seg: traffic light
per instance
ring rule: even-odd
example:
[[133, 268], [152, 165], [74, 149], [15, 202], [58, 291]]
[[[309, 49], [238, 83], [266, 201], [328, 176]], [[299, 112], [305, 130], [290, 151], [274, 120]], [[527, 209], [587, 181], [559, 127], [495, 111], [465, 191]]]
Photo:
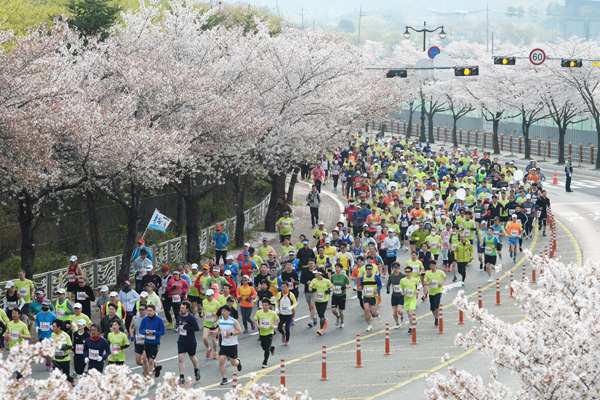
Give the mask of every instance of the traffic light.
[[562, 59], [561, 62], [561, 67], [572, 68], [578, 68], [582, 67], [582, 61], [579, 59]]
[[474, 66], [470, 67], [454, 67], [454, 72], [455, 76], [475, 76], [479, 75], [479, 71], [478, 66]]
[[516, 61], [516, 58], [514, 57], [494, 57], [494, 64], [501, 65], [515, 65]]
[[402, 78], [407, 78], [407, 70], [403, 69], [392, 69], [388, 71], [386, 75], [386, 78], [393, 78], [397, 77]]

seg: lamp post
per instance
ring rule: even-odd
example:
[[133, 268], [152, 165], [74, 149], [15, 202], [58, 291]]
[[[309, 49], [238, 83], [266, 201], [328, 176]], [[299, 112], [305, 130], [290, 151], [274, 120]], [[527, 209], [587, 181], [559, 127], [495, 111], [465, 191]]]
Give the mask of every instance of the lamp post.
[[[415, 32], [419, 33], [423, 33], [423, 52], [427, 51], [426, 50], [426, 34], [436, 32], [437, 30], [441, 30], [439, 34], [440, 39], [445, 39], [446, 35], [443, 25], [433, 29], [426, 29], [426, 21], [424, 21], [423, 29], [416, 29], [410, 26], [406, 26], [406, 29], [404, 35], [404, 39], [409, 39], [411, 35], [410, 34], [409, 29]], [[420, 135], [419, 140], [422, 142], [426, 141], [425, 130], [425, 108], [424, 99], [425, 98], [421, 97], [421, 124]]]

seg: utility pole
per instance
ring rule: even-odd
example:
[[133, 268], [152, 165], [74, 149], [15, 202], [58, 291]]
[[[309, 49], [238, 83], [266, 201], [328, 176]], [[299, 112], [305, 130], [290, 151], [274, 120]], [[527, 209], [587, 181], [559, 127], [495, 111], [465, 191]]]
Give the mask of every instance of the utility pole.
[[358, 41], [357, 46], [360, 47], [360, 43], [361, 43], [360, 39], [361, 35], [361, 20], [363, 16], [366, 16], [366, 13], [362, 12], [362, 4], [360, 4], [358, 15], [359, 15], [358, 34]]
[[301, 16], [302, 21], [301, 24], [301, 29], [304, 30], [304, 12], [303, 5], [301, 5], [300, 13], [299, 13]]
[[486, 5], [486, 51], [489, 51], [489, 2], [487, 2]]

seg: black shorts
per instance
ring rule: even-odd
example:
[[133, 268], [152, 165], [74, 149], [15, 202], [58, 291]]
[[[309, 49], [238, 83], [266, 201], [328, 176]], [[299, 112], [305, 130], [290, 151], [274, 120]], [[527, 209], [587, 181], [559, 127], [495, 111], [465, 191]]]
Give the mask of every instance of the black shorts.
[[156, 359], [157, 355], [160, 345], [160, 343], [145, 343], [144, 346], [144, 350], [148, 359]]
[[500, 222], [508, 222], [509, 220], [509, 216], [500, 216]]
[[433, 311], [439, 309], [441, 298], [442, 293], [439, 293], [435, 295], [429, 295], [430, 305], [430, 310]]
[[79, 286], [77, 282], [73, 283], [67, 283], [66, 290], [67, 288], [67, 292], [75, 293], [77, 290]]
[[346, 300], [346, 295], [333, 295], [332, 298], [332, 303], [331, 307], [334, 308], [339, 308], [339, 310], [345, 310]]
[[137, 354], [143, 354], [145, 349], [145, 345], [143, 344], [134, 344], [134, 352]]
[[186, 353], [190, 356], [195, 356], [196, 354], [197, 343], [189, 343], [183, 342], [177, 341], [178, 354], [182, 354]]
[[21, 309], [23, 315], [28, 315], [29, 311], [29, 310], [31, 303], [25, 303]]
[[201, 300], [199, 296], [196, 296], [188, 295], [186, 299], [192, 303], [201, 303]]
[[228, 346], [224, 346], [220, 345], [218, 356], [226, 356], [230, 358], [231, 359], [237, 359], [238, 357], [238, 350], [237, 345]]
[[363, 304], [368, 304], [372, 306], [376, 306], [377, 304], [377, 298], [375, 297], [364, 297], [363, 295]]
[[502, 249], [502, 245], [503, 247], [502, 243], [498, 243], [496, 246], [496, 249], [499, 251], [503, 250]]
[[496, 260], [497, 256], [495, 255], [486, 255], [485, 254], [484, 259], [485, 264], [489, 264], [487, 263], [494, 265], [496, 264]]
[[411, 240], [409, 240], [409, 245], [415, 245], [416, 244], [415, 241]]
[[401, 305], [399, 306], [404, 306], [404, 296], [393, 296], [392, 294], [391, 299], [391, 304], [392, 306], [396, 306]]
[[284, 239], [286, 239], [286, 238], [290, 240], [291, 240], [291, 234], [286, 234], [288, 235], [280, 235], [280, 243], [283, 243]]

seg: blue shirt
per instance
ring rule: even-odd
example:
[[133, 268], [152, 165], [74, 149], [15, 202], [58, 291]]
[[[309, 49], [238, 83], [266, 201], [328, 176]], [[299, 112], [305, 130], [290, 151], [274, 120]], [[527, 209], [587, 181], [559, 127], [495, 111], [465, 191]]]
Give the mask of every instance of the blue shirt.
[[226, 271], [230, 271], [233, 278], [237, 281], [237, 278], [239, 269], [237, 264], [235, 263], [230, 264], [226, 263], [223, 268], [225, 272]]
[[216, 250], [227, 250], [228, 242], [228, 237], [226, 233], [222, 232], [221, 234], [215, 233], [215, 234], [212, 239], [212, 241], [216, 243], [215, 244]]
[[195, 316], [190, 313], [185, 317], [181, 315], [179, 317], [179, 324], [183, 330], [184, 330], [185, 334], [180, 333], [178, 340], [178, 343], [195, 344], [196, 342], [195, 332], [199, 331], [199, 326]]
[[[132, 257], [130, 257], [134, 260], [137, 258], [141, 256], [140, 250], [141, 250], [138, 246], [133, 252]], [[151, 261], [153, 261], [153, 257], [151, 251], [144, 245], [143, 244], [142, 249], [147, 249], [147, 258]]]
[[[36, 315], [36, 326], [39, 330], [38, 335], [39, 339], [47, 339], [51, 338], [52, 332], [52, 323], [58, 317], [52, 312], [50, 311], [46, 313], [41, 312]], [[44, 322], [44, 327], [49, 330], [42, 330], [42, 324]], [[47, 323], [49, 325], [45, 325]]]
[[[162, 318], [156, 315], [152, 318], [145, 316], [141, 321], [139, 329], [139, 333], [145, 335], [145, 343], [155, 344], [160, 342], [160, 337], [165, 334], [165, 328], [164, 323]], [[149, 329], [154, 338], [150, 338], [145, 334]]]

